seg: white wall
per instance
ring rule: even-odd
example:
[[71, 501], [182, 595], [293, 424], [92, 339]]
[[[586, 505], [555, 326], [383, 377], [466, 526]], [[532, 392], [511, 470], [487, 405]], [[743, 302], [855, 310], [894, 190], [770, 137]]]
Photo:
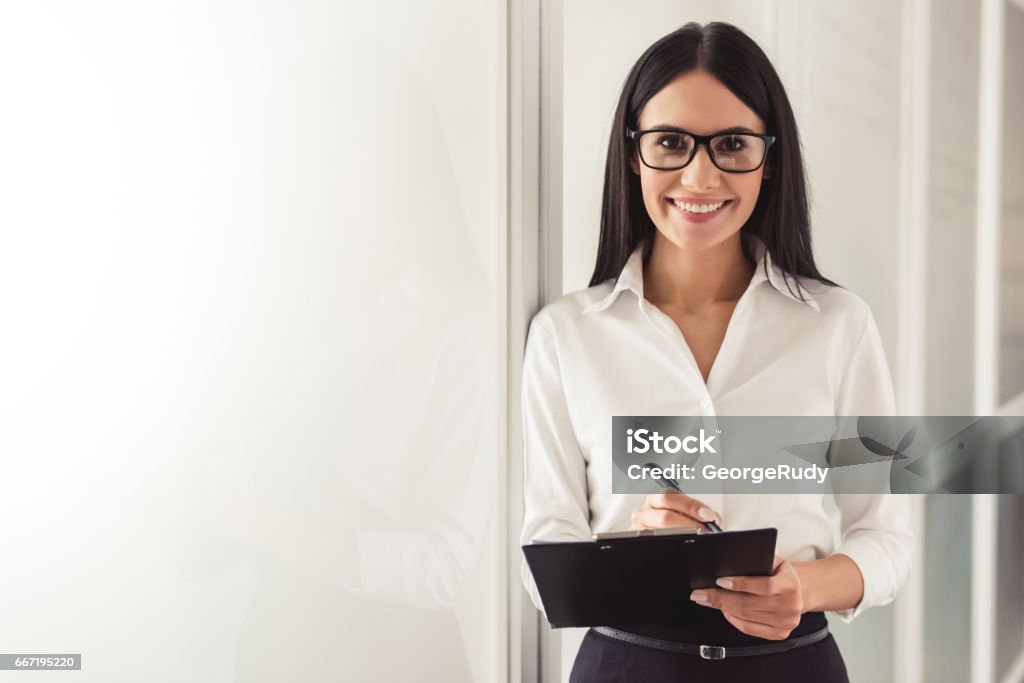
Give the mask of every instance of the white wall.
[[0, 234], [0, 517], [3, 521], [0, 640], [6, 653], [82, 653], [81, 681], [371, 680], [492, 681], [504, 677], [506, 637], [501, 533], [505, 526], [498, 406], [504, 386], [504, 298], [496, 275], [505, 244], [502, 8], [464, 0], [430, 7], [415, 3], [231, 2], [142, 3], [108, 1], [4, 3], [0, 11]]

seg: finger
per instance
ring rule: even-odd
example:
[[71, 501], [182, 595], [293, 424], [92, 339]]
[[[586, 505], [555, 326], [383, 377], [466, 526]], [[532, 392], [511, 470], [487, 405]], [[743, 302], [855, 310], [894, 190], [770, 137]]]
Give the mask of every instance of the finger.
[[700, 523], [708, 521], [714, 521], [721, 525], [722, 521], [720, 514], [708, 507], [702, 502], [685, 494], [676, 492], [668, 492], [649, 495], [646, 500], [646, 506], [659, 509], [671, 509]]
[[721, 577], [715, 583], [725, 589], [760, 595], [776, 595], [799, 590], [799, 578], [792, 566], [782, 558], [776, 556], [775, 568], [771, 576], [747, 576]]
[[779, 617], [790, 618], [794, 616], [799, 620], [799, 613], [795, 607], [791, 607], [781, 598], [777, 596], [763, 597], [717, 589], [699, 589], [691, 593], [691, 599], [701, 604], [728, 612], [743, 618], [769, 623], [777, 621]]
[[723, 589], [760, 596], [768, 596], [780, 594], [785, 588], [777, 577], [738, 576], [720, 578], [715, 582]]
[[783, 640], [788, 636], [792, 629], [788, 629], [759, 622], [753, 621], [723, 612], [723, 616], [735, 627], [742, 632], [754, 636], [772, 640]]
[[693, 527], [698, 526], [696, 521], [673, 510], [651, 508], [646, 506], [636, 510], [632, 515], [631, 524], [631, 529]]

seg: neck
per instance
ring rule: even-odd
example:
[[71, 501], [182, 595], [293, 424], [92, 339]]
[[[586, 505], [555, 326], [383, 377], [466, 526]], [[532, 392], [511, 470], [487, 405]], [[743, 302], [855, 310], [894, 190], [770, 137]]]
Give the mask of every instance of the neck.
[[698, 314], [716, 303], [737, 301], [749, 285], [755, 266], [744, 256], [738, 232], [724, 242], [708, 249], [698, 251], [680, 248], [658, 232], [649, 260], [643, 271], [644, 298], [652, 303], [673, 306], [685, 312]]

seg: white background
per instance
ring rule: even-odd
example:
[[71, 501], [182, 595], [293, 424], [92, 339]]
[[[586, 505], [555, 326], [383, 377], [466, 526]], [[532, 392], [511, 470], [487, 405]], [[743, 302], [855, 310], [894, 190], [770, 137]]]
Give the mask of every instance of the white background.
[[499, 7], [477, 3], [204, 2], [4, 2], [0, 7], [0, 483], [0, 652], [83, 654], [82, 673], [0, 673], [3, 680], [164, 681], [498, 680], [506, 670], [503, 563], [498, 531], [505, 526], [498, 404], [502, 389], [504, 201], [503, 45], [504, 18]]

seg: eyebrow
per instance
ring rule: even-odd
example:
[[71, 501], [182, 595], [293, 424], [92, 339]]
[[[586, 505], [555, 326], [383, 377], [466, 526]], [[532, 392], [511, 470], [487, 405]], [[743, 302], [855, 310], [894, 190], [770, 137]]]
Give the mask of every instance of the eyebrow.
[[[762, 135], [746, 127], [736, 126], [716, 131], [709, 135], [728, 134], [740, 134], [742, 133]], [[647, 130], [668, 130], [683, 133], [693, 134], [692, 132], [676, 126], [668, 124], [658, 124]]]

